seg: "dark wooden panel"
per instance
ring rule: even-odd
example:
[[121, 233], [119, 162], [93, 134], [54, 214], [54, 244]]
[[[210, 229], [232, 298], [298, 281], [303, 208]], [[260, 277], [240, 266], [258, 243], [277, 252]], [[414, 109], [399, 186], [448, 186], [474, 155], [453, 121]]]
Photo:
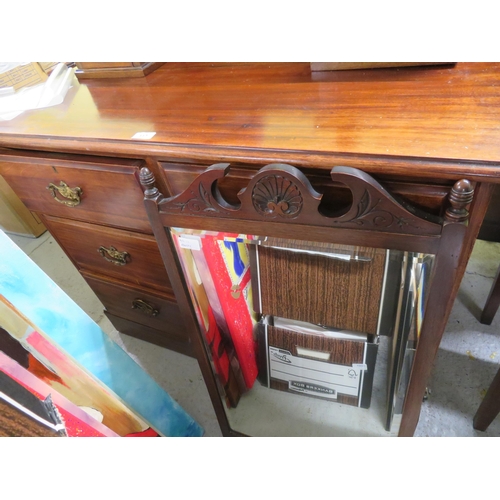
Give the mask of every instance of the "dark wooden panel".
[[[46, 226], [78, 268], [141, 286], [149, 286], [171, 294], [170, 282], [161, 258], [156, 241], [152, 236], [80, 222], [45, 216], [43, 220]], [[101, 246], [109, 249], [113, 247], [120, 252], [127, 252], [129, 256], [125, 265], [117, 265], [105, 259], [98, 251]]]
[[492, 322], [500, 306], [500, 265], [497, 270], [496, 275], [483, 308], [480, 319], [481, 324], [491, 325]]
[[[352, 261], [348, 262], [317, 255], [279, 250], [262, 246], [258, 248], [260, 290], [262, 306], [262, 313], [276, 316], [330, 326], [335, 328], [376, 334], [378, 320], [386, 253], [384, 249], [358, 248], [338, 245], [318, 244], [315, 249], [324, 251], [344, 253], [350, 251], [360, 256], [373, 259], [369, 262]], [[303, 242], [290, 240], [289, 244], [297, 248], [305, 248]], [[283, 242], [277, 241], [276, 246], [282, 245]]]
[[496, 374], [483, 399], [473, 419], [473, 427], [478, 430], [482, 431], [486, 431], [489, 426], [500, 412], [500, 369]]
[[[100, 163], [99, 160], [82, 162], [52, 158], [42, 158], [18, 157], [0, 155], [0, 172], [15, 192], [29, 209], [40, 213], [127, 228], [148, 233], [152, 233], [142, 201], [142, 192], [135, 177], [142, 162], [124, 162], [104, 160]], [[59, 188], [61, 180], [71, 188], [80, 188], [82, 192], [80, 196], [80, 204], [70, 207], [54, 199], [48, 187], [51, 183]], [[66, 201], [57, 191], [56, 195], [59, 200]]]
[[491, 197], [493, 185], [482, 182], [475, 187], [474, 199], [470, 207], [470, 215], [468, 224], [445, 224], [439, 250], [433, 266], [432, 285], [429, 289], [425, 313], [421, 329], [417, 351], [413, 364], [412, 372], [403, 409], [403, 415], [399, 432], [399, 437], [408, 437], [413, 435], [417, 424], [423, 399], [432, 368], [431, 360], [435, 359], [436, 354], [467, 265], [470, 256]]

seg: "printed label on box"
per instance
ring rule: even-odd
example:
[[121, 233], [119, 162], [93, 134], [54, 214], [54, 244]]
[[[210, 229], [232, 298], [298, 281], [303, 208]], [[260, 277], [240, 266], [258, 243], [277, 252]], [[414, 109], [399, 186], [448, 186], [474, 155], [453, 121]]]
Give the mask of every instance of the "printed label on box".
[[301, 392], [307, 394], [320, 396], [329, 398], [333, 399], [337, 399], [337, 393], [335, 389], [330, 388], [320, 385], [306, 382], [296, 381], [289, 381], [289, 389], [294, 391]]
[[295, 356], [290, 352], [273, 346], [269, 346], [269, 365], [271, 378], [287, 382], [290, 390], [335, 400], [338, 393], [358, 397], [362, 377], [359, 367], [341, 365]]

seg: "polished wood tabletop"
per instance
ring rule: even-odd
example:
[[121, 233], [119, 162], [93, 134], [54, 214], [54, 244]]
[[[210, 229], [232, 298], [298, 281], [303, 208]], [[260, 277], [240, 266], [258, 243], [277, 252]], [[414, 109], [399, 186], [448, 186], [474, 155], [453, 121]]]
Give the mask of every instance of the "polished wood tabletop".
[[[450, 65], [389, 69], [311, 72], [309, 63], [165, 63], [162, 67], [144, 78], [86, 80], [80, 84], [76, 79], [62, 104], [49, 108], [25, 112], [13, 120], [0, 122], [0, 146], [9, 147], [135, 156], [144, 154], [165, 156], [189, 154], [190, 158], [238, 158], [257, 162], [263, 159], [326, 167], [343, 158], [365, 159], [364, 169], [369, 171], [372, 163], [388, 170], [403, 158], [419, 159], [427, 165], [434, 163], [440, 172], [449, 168], [454, 176], [468, 170], [479, 179], [484, 176], [500, 177], [500, 63], [458, 63]], [[138, 132], [156, 132], [150, 140], [131, 139]]]

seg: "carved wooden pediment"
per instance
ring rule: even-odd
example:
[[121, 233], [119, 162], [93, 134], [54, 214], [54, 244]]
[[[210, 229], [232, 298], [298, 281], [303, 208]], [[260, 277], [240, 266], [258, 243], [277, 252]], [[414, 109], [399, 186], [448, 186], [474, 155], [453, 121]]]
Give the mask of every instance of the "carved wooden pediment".
[[[213, 165], [200, 174], [182, 194], [159, 201], [158, 208], [163, 213], [220, 218], [242, 219], [255, 221], [282, 222], [319, 226], [390, 232], [404, 234], [427, 235], [437, 235], [441, 233], [443, 220], [420, 211], [403, 202], [397, 201], [384, 187], [368, 174], [360, 170], [349, 167], [334, 167], [331, 172], [332, 180], [343, 184], [349, 188], [352, 194], [352, 204], [343, 214], [335, 216], [326, 215], [325, 210], [320, 209], [322, 194], [316, 192], [304, 174], [293, 166], [282, 164], [271, 164], [260, 169], [250, 181], [247, 187], [238, 192], [239, 204], [234, 206], [225, 200], [218, 189], [217, 182], [228, 174], [230, 167], [227, 163]], [[148, 174], [141, 172], [141, 182], [146, 189], [152, 182], [145, 180]]]

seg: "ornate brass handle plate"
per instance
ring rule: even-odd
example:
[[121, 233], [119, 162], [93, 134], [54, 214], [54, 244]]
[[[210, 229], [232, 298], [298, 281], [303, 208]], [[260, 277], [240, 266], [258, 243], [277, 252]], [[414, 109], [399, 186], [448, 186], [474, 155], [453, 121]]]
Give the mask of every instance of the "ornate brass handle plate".
[[130, 261], [130, 257], [129, 253], [125, 251], [121, 252], [112, 246], [108, 248], [104, 247], [105, 246], [100, 246], [98, 251], [104, 259], [116, 265], [126, 265]]
[[148, 316], [156, 317], [159, 313], [159, 310], [153, 307], [152, 305], [145, 301], [141, 299], [135, 299], [132, 303], [132, 308], [140, 310], [143, 313]]
[[[70, 188], [64, 181], [60, 181], [60, 185], [58, 186], [50, 182], [47, 187], [56, 201], [70, 207], [74, 207], [80, 204], [83, 191], [80, 187]], [[61, 199], [57, 196], [58, 194], [65, 199]]]

